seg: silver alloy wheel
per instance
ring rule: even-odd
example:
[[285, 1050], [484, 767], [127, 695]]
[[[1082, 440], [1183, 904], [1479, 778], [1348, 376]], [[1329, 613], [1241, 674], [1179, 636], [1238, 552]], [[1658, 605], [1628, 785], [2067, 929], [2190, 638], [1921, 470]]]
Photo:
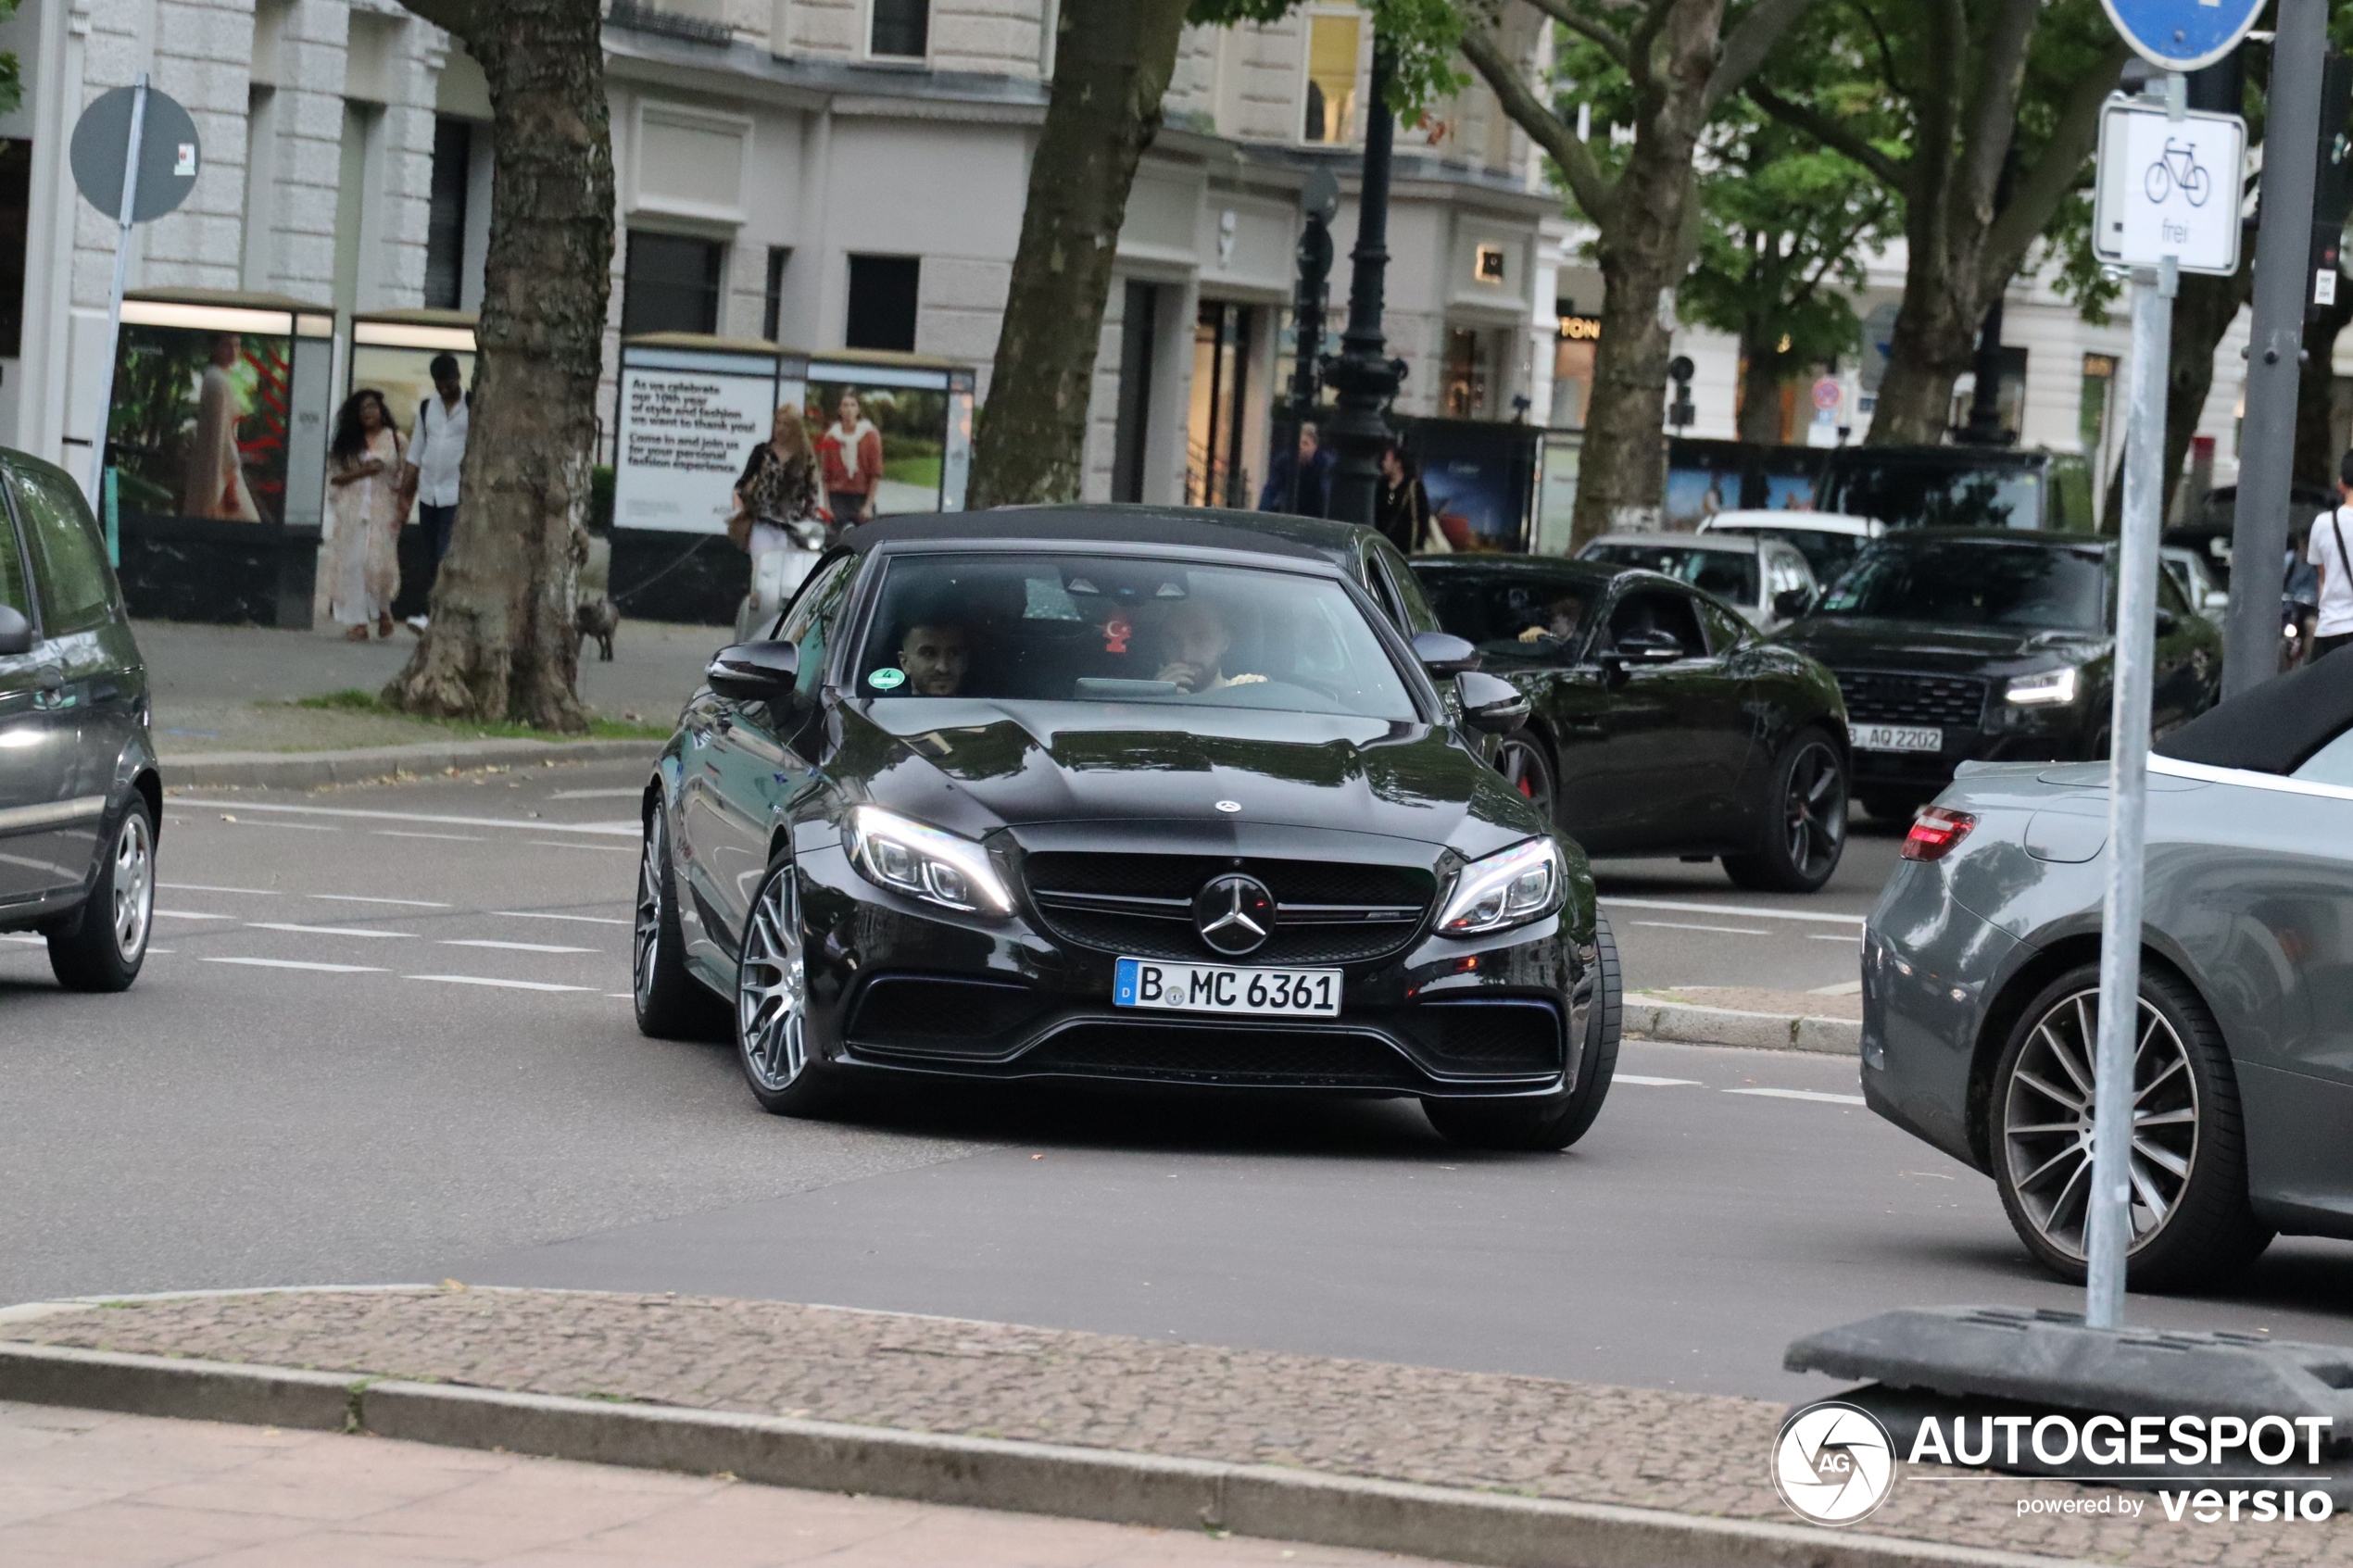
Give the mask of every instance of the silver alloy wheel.
[[152, 835], [145, 813], [134, 810], [127, 812], [114, 848], [111, 920], [118, 954], [125, 964], [136, 964], [144, 954], [150, 931], [154, 899]]
[[1541, 754], [1528, 740], [1513, 739], [1505, 741], [1497, 758], [1498, 770], [1506, 781], [1549, 818], [1553, 808], [1552, 790]]
[[798, 911], [795, 876], [789, 868], [768, 879], [752, 911], [737, 980], [736, 996], [739, 1048], [749, 1072], [762, 1090], [781, 1093], [799, 1078], [805, 1067], [805, 970]]
[[1817, 740], [1809, 742], [1793, 760], [1783, 811], [1785, 841], [1792, 869], [1807, 878], [1827, 874], [1826, 865], [1835, 861], [1843, 846], [1847, 805], [1837, 758], [1829, 744]]
[[[2011, 1073], [2004, 1101], [2001, 1134], [2007, 1170], [2020, 1210], [2052, 1248], [2072, 1260], [2083, 1260], [2090, 1176], [2098, 992], [2088, 987], [2059, 999], [2035, 1022]], [[2133, 1251], [2144, 1247], [2170, 1220], [2194, 1173], [2198, 1149], [2199, 1102], [2196, 1080], [2183, 1041], [2160, 1010], [2144, 997], [2138, 1009], [2139, 1037], [2135, 1046], [2133, 1144], [2130, 1178]]]
[[664, 814], [658, 808], [650, 814], [643, 841], [633, 934], [633, 983], [636, 999], [642, 1007], [648, 1000], [654, 982], [656, 956], [663, 916], [662, 898], [663, 879], [662, 872], [666, 858], [666, 830]]

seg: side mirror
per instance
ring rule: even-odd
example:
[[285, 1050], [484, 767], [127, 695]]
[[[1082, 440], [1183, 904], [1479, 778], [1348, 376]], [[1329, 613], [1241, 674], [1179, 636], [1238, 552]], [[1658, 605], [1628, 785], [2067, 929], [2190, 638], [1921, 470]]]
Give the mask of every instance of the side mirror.
[[798, 646], [792, 642], [757, 641], [730, 646], [720, 650], [708, 664], [705, 674], [709, 685], [717, 695], [741, 701], [778, 703], [790, 696], [796, 685], [798, 674]]
[[1443, 632], [1424, 631], [1414, 634], [1412, 644], [1416, 656], [1434, 677], [1453, 676], [1478, 671], [1482, 659], [1474, 646], [1465, 639]]
[[1774, 597], [1771, 608], [1776, 617], [1785, 620], [1793, 620], [1805, 614], [1811, 607], [1814, 596], [1804, 587], [1793, 587], [1782, 591]]
[[1464, 710], [1465, 724], [1471, 729], [1484, 734], [1505, 734], [1522, 728], [1530, 715], [1530, 703], [1518, 689], [1501, 678], [1475, 671], [1461, 672], [1456, 679]]
[[29, 653], [32, 646], [32, 629], [29, 621], [22, 613], [12, 608], [0, 605], [0, 656], [21, 655]]

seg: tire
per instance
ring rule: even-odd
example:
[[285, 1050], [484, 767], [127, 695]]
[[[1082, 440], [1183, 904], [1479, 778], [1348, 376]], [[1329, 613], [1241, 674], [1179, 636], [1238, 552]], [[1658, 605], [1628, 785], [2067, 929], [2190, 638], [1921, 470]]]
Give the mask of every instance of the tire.
[[1555, 771], [1543, 743], [1520, 734], [1502, 740], [1494, 762], [1497, 771], [1536, 807], [1548, 824], [1556, 822], [1556, 791]]
[[128, 989], [141, 972], [151, 935], [155, 887], [155, 836], [153, 818], [145, 798], [134, 794], [105, 841], [107, 847], [87, 900], [69, 923], [48, 934], [47, 944], [52, 972], [61, 986], [79, 992], [113, 993]]
[[1622, 990], [1617, 948], [1605, 917], [1596, 909], [1596, 993], [1587, 1015], [1586, 1038], [1579, 1080], [1568, 1093], [1541, 1100], [1505, 1102], [1426, 1098], [1420, 1102], [1431, 1125], [1450, 1143], [1467, 1148], [1530, 1151], [1561, 1150], [1572, 1146], [1589, 1131], [1601, 1111], [1612, 1081], [1622, 1031]]
[[1831, 736], [1809, 728], [1793, 736], [1776, 759], [1768, 782], [1761, 844], [1755, 853], [1723, 856], [1724, 870], [1735, 885], [1749, 890], [1811, 894], [1826, 884], [1838, 867], [1845, 843], [1848, 794], [1846, 769]]
[[[2145, 970], [2141, 979], [2136, 1107], [2128, 1288], [2138, 1291], [2179, 1290], [2224, 1282], [2258, 1256], [2272, 1237], [2249, 1205], [2244, 1129], [2230, 1057], [2212, 1016], [2192, 988], [2167, 972]], [[1989, 1105], [1988, 1147], [2003, 1207], [2026, 1248], [2048, 1272], [2077, 1284], [2085, 1279], [2083, 1194], [2089, 1187], [2089, 1106], [2097, 1008], [2098, 965], [2081, 964], [2047, 985], [2024, 1010], [1996, 1065]]]
[[727, 1015], [723, 999], [692, 976], [686, 964], [684, 939], [679, 922], [675, 876], [670, 855], [666, 811], [657, 805], [648, 817], [642, 843], [633, 930], [633, 996], [637, 1025], [643, 1035], [658, 1039], [713, 1041], [727, 1038]]
[[734, 1013], [737, 1060], [757, 1100], [772, 1114], [798, 1116], [824, 1115], [839, 1102], [834, 1077], [809, 1054], [806, 1032], [806, 976], [796, 872], [789, 859], [781, 859], [771, 866], [752, 903], [740, 956]]

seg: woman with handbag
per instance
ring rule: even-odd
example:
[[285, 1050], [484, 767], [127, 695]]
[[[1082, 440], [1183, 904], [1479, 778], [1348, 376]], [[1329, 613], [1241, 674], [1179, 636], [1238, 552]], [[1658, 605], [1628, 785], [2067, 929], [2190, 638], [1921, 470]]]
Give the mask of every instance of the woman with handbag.
[[[817, 466], [799, 408], [787, 404], [775, 409], [770, 440], [753, 447], [735, 491], [735, 504], [727, 523], [729, 538], [751, 557], [757, 597], [774, 578], [774, 591], [788, 599], [832, 541], [832, 531], [818, 501]], [[774, 552], [781, 552], [778, 572], [763, 575], [761, 562]]]
[[1414, 458], [1394, 442], [1384, 447], [1380, 458], [1380, 483], [1377, 499], [1376, 528], [1403, 553], [1449, 554], [1453, 547], [1437, 523]]

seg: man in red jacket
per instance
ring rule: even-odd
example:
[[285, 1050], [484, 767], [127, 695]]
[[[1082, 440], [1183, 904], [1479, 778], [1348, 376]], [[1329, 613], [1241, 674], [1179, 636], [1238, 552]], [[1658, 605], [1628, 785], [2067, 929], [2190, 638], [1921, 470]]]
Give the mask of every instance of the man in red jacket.
[[875, 486], [881, 477], [883, 458], [880, 436], [875, 426], [862, 419], [856, 392], [845, 388], [838, 400], [836, 422], [827, 426], [817, 445], [828, 509], [837, 529], [872, 520]]

